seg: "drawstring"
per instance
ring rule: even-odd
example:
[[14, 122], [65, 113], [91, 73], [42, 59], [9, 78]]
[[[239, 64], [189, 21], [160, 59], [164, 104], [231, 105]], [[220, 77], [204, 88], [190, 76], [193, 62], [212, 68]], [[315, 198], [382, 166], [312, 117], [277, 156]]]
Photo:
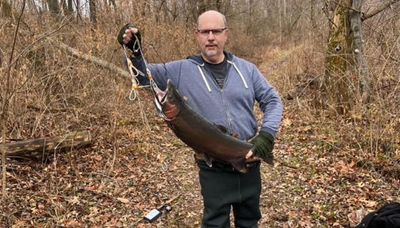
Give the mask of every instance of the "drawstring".
[[244, 78], [244, 77], [241, 72], [238, 68], [235, 63], [229, 60], [226, 61], [231, 64], [232, 64], [237, 72], [240, 76], [243, 82], [246, 89], [248, 89], [248, 87], [247, 83]]
[[[227, 62], [233, 66], [239, 75], [246, 89], [248, 89], [248, 85], [243, 75], [239, 69], [233, 61], [227, 60]], [[202, 69], [200, 68], [204, 66], [204, 64], [200, 65], [197, 65], [197, 67], [201, 74], [203, 80], [206, 85], [207, 88], [209, 92], [211, 92], [211, 88], [207, 80], [206, 79], [205, 75]]]
[[[205, 77], [204, 73], [201, 68], [200, 65], [197, 65], [198, 69], [200, 72], [202, 76], [203, 80], [205, 83], [209, 92], [211, 92], [211, 89]], [[203, 66], [202, 64], [201, 66]]]

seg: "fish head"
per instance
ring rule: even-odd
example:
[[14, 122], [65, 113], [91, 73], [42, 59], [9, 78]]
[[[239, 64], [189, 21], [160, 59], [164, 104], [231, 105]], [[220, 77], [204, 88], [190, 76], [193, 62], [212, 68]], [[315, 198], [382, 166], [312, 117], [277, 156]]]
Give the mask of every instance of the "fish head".
[[180, 111], [179, 107], [180, 107], [181, 102], [183, 102], [182, 98], [176, 89], [176, 88], [170, 80], [168, 80], [167, 83], [167, 90], [163, 91], [156, 92], [157, 100], [161, 107], [161, 111], [163, 118], [167, 121], [171, 121], [175, 119], [178, 115]]
[[184, 101], [183, 100], [182, 96], [179, 93], [174, 84], [168, 79], [167, 84], [167, 88], [166, 93], [167, 99], [170, 103], [174, 103], [178, 104]]

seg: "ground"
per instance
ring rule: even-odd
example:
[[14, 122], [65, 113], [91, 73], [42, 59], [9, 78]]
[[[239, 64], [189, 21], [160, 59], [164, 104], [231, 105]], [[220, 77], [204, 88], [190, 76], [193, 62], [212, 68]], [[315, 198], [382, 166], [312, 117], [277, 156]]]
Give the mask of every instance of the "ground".
[[[91, 147], [66, 151], [55, 151], [49, 157], [40, 160], [22, 159], [8, 159], [7, 164], [7, 194], [0, 207], [1, 214], [0, 221], [1, 227], [52, 227], [56, 226], [69, 227], [104, 227], [199, 227], [202, 213], [202, 199], [199, 188], [198, 169], [194, 163], [193, 152], [173, 135], [161, 118], [157, 116], [148, 94], [140, 92], [141, 102], [124, 100], [111, 120], [98, 116], [91, 130], [94, 142]], [[326, 119], [310, 118], [302, 112], [297, 99], [285, 100], [285, 112], [282, 126], [277, 138], [274, 153], [276, 158], [274, 167], [263, 163], [262, 168], [263, 185], [261, 199], [262, 218], [259, 227], [351, 227], [358, 223], [367, 212], [374, 210], [387, 202], [400, 201], [400, 182], [397, 176], [389, 176], [366, 165], [361, 151], [332, 140], [330, 136], [338, 133], [326, 127]], [[169, 204], [173, 210], [165, 213], [153, 223], [145, 222], [142, 218], [148, 212], [172, 199]], [[147, 119], [140, 116], [143, 110]]]
[[[55, 153], [45, 161], [14, 160], [9, 162], [8, 191], [9, 196], [2, 205], [2, 216], [1, 221], [5, 226], [24, 227], [28, 225], [36, 226], [53, 226], [82, 227], [86, 225], [94, 226], [165, 227], [199, 227], [202, 210], [202, 204], [197, 174], [198, 170], [194, 163], [193, 152], [178, 140], [159, 118], [151, 113], [148, 126], [139, 118], [133, 118], [128, 113], [116, 120], [115, 125], [109, 129], [100, 128], [95, 134], [95, 143], [93, 147], [61, 153]], [[262, 218], [260, 227], [347, 227], [359, 222], [363, 215], [388, 201], [399, 201], [399, 180], [386, 178], [377, 172], [361, 167], [349, 156], [350, 150], [321, 149], [319, 138], [312, 129], [322, 123], [309, 123], [291, 111], [288, 103], [283, 125], [274, 150], [276, 161], [273, 167], [264, 163], [262, 169], [263, 188], [261, 199]], [[173, 209], [151, 224], [142, 220], [143, 216], [152, 209], [162, 206], [164, 202], [175, 197], [179, 197], [170, 204]], [[134, 104], [127, 104], [127, 111], [132, 111]]]

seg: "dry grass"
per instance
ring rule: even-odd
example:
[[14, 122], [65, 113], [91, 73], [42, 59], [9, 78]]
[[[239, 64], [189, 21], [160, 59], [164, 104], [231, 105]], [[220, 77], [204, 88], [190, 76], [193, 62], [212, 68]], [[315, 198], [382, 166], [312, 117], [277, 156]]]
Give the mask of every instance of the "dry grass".
[[[354, 75], [341, 76], [352, 93], [348, 101], [351, 105], [345, 114], [336, 113], [337, 104], [335, 102], [340, 93], [323, 93], [320, 86], [324, 76], [324, 54], [319, 46], [306, 40], [299, 44], [290, 43], [284, 46], [267, 47], [263, 52], [263, 62], [260, 67], [267, 73], [267, 77], [278, 89], [285, 100], [286, 106], [291, 106], [285, 110], [296, 114], [312, 122], [317, 121], [321, 123], [315, 130], [324, 135], [328, 132], [326, 143], [331, 145], [331, 141], [335, 142], [333, 146], [337, 149], [347, 147], [354, 148], [357, 152], [350, 154], [367, 163], [375, 163], [377, 169], [381, 169], [386, 166], [399, 168], [400, 138], [400, 124], [400, 112], [397, 108], [400, 103], [399, 97], [400, 93], [400, 79], [398, 73], [399, 67], [395, 57], [399, 51], [399, 40], [393, 39], [391, 43], [386, 45], [393, 47], [390, 51], [385, 54], [372, 51], [378, 49], [380, 44], [368, 42], [366, 46], [366, 56], [369, 66], [369, 70], [372, 83], [371, 88], [371, 101], [367, 104], [362, 103], [358, 92], [359, 78]], [[336, 85], [330, 85], [329, 89], [334, 90]], [[398, 177], [398, 171], [392, 175]], [[381, 61], [377, 62], [378, 57]]]
[[[157, 24], [151, 19], [139, 19], [129, 14], [121, 16], [113, 12], [102, 13], [96, 29], [88, 23], [74, 20], [59, 22], [48, 16], [26, 16], [17, 37], [16, 54], [22, 54], [12, 67], [11, 96], [6, 136], [3, 142], [63, 134], [70, 131], [90, 129], [96, 139], [91, 149], [60, 154], [57, 150], [49, 159], [38, 162], [7, 160], [9, 196], [2, 205], [0, 222], [10, 226], [61, 226], [78, 227], [86, 224], [120, 226], [135, 223], [145, 212], [158, 205], [176, 193], [185, 193], [172, 216], [159, 222], [158, 227], [189, 227], [199, 223], [201, 205], [195, 167], [189, 150], [173, 136], [156, 116], [148, 94], [141, 92], [143, 110], [149, 119], [149, 125], [142, 119], [138, 101], [130, 102], [127, 98], [130, 86], [129, 79], [123, 80], [107, 70], [72, 57], [41, 37], [53, 30], [51, 37], [79, 50], [123, 67], [122, 54], [116, 38], [119, 27], [129, 20], [135, 20], [143, 30], [145, 53], [149, 61], [160, 62], [183, 58], [196, 52], [197, 48], [191, 34], [191, 27], [180, 24]], [[319, 83], [324, 74], [324, 37], [311, 41], [306, 34], [299, 42], [288, 39], [282, 43], [268, 39], [278, 35], [272, 34], [265, 38], [238, 33], [233, 25], [234, 40], [229, 45], [229, 50], [255, 61], [282, 96], [286, 107], [284, 120], [276, 151], [278, 158], [306, 168], [294, 171], [283, 166], [272, 171], [265, 167], [264, 178], [269, 183], [264, 188], [262, 209], [265, 215], [262, 223], [268, 226], [291, 226], [322, 225], [332, 226], [336, 222], [343, 226], [348, 225], [347, 214], [352, 212], [352, 208], [369, 200], [380, 203], [399, 198], [393, 186], [398, 186], [400, 150], [399, 71], [398, 57], [400, 53], [398, 35], [379, 32], [367, 34], [366, 53], [373, 81], [371, 102], [367, 107], [353, 98], [351, 109], [343, 116], [334, 112], [335, 103], [322, 106], [327, 101], [335, 101], [335, 93], [321, 94]], [[4, 82], [15, 27], [14, 23], [0, 19], [0, 47], [3, 53], [0, 81]], [[354, 186], [366, 179], [372, 188], [363, 187], [363, 199], [358, 199]], [[358, 80], [349, 80], [349, 87], [357, 88]], [[327, 203], [332, 194], [342, 196]], [[318, 164], [336, 166], [326, 170]], [[360, 172], [356, 176], [342, 167]], [[338, 179], [326, 177], [326, 173], [338, 176]], [[342, 163], [355, 161], [349, 168]], [[312, 191], [317, 192], [317, 199], [310, 195]], [[5, 84], [0, 83], [2, 97]], [[384, 196], [379, 186], [389, 193]], [[330, 184], [339, 188], [325, 188]], [[341, 202], [344, 196], [349, 197], [347, 201]], [[376, 204], [366, 207], [373, 209]], [[381, 178], [380, 173], [389, 179]]]

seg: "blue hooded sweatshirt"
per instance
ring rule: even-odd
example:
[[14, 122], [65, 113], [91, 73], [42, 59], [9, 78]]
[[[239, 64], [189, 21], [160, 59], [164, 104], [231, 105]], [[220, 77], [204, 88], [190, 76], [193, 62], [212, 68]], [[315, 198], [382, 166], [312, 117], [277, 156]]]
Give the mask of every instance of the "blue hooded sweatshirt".
[[[204, 69], [205, 64], [201, 56], [192, 56], [182, 60], [174, 61], [163, 64], [148, 64], [147, 66], [160, 89], [165, 90], [168, 78], [174, 84], [179, 92], [186, 100], [188, 104], [193, 110], [212, 123], [223, 126], [232, 134], [238, 134], [240, 139], [244, 140], [248, 140], [256, 135], [258, 128], [254, 110], [255, 100], [259, 103], [261, 109], [264, 114], [261, 126], [261, 130], [269, 133], [275, 137], [281, 122], [283, 110], [282, 102], [277, 92], [260, 72], [255, 65], [230, 53], [225, 53], [229, 67], [223, 88], [220, 88], [211, 75], [207, 74], [207, 70]], [[145, 64], [141, 56], [132, 59], [134, 65], [143, 72], [145, 72]], [[148, 84], [147, 79], [140, 79], [141, 84]]]

